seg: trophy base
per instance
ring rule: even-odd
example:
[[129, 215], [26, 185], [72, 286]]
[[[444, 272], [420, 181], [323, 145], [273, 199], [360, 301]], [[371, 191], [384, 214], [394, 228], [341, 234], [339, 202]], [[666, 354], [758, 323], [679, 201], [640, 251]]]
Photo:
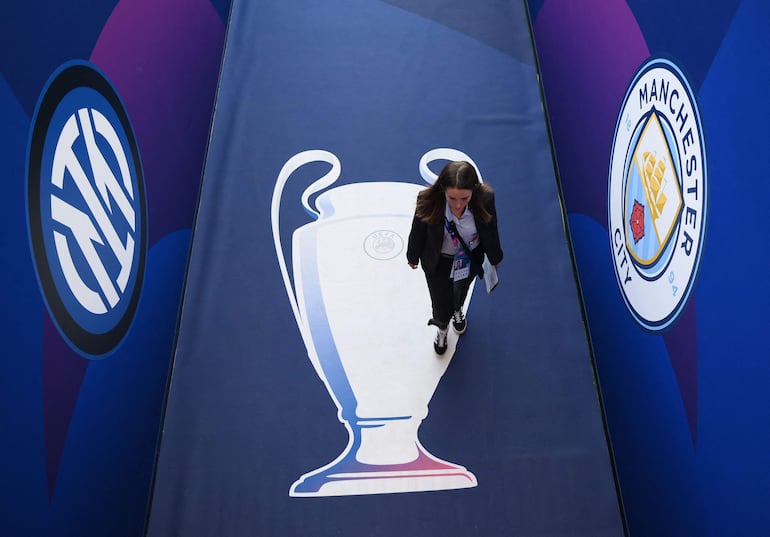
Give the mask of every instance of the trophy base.
[[292, 485], [288, 495], [294, 497], [313, 497], [361, 495], [446, 490], [477, 487], [477, 481], [474, 475], [464, 467], [440, 460], [426, 453], [419, 445], [419, 457], [410, 463], [381, 465], [361, 463], [349, 456], [331, 465], [304, 475]]

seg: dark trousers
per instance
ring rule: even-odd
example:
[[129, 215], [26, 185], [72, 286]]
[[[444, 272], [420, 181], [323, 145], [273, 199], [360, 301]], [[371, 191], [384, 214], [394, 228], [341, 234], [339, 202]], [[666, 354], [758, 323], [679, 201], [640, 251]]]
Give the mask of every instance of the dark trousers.
[[430, 323], [443, 329], [447, 327], [454, 311], [461, 309], [474, 277], [472, 273], [468, 278], [455, 282], [450, 277], [453, 261], [451, 256], [442, 255], [435, 273], [425, 275], [432, 305], [432, 318]]

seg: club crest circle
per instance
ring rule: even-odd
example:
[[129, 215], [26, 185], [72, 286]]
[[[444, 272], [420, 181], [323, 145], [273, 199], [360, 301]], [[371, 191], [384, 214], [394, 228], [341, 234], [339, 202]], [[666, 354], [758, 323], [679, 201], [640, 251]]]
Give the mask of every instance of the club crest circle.
[[49, 312], [60, 333], [70, 346], [86, 358], [104, 358], [122, 342], [130, 327], [137, 309], [143, 281], [147, 254], [147, 209], [144, 180], [138, 146], [128, 114], [116, 90], [104, 74], [89, 62], [73, 61], [62, 66], [53, 74], [44, 88], [34, 114], [28, 150], [27, 173], [27, 213], [30, 242], [41, 290]]
[[610, 161], [608, 197], [609, 237], [617, 283], [629, 312], [644, 329], [653, 332], [665, 330], [677, 320], [686, 306], [696, 280], [703, 248], [707, 220], [709, 187], [706, 149], [702, 125], [695, 96], [683, 72], [671, 60], [656, 58], [648, 61], [638, 69], [625, 95], [616, 124]]

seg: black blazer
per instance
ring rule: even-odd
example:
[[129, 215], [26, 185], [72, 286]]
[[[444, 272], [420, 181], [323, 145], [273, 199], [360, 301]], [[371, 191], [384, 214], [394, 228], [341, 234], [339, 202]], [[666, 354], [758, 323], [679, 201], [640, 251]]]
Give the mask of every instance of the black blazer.
[[[409, 263], [415, 265], [419, 262], [426, 273], [431, 274], [435, 272], [440, 259], [445, 227], [443, 218], [439, 223], [433, 224], [427, 223], [415, 215], [412, 224], [407, 247], [407, 259]], [[496, 265], [503, 260], [503, 252], [500, 244], [495, 205], [493, 192], [484, 193], [483, 203], [485, 208], [493, 217], [486, 224], [478, 215], [474, 214], [474, 219], [479, 238], [479, 244], [471, 253], [471, 268], [476, 275], [483, 277], [482, 262], [483, 264], [485, 253], [491, 264]]]

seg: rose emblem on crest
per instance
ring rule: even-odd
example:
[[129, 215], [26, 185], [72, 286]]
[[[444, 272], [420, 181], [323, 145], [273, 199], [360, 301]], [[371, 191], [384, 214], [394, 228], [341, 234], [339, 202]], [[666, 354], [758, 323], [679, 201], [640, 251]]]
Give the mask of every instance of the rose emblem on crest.
[[644, 237], [645, 233], [644, 217], [645, 207], [635, 199], [630, 219], [630, 225], [634, 241], [636, 243]]

